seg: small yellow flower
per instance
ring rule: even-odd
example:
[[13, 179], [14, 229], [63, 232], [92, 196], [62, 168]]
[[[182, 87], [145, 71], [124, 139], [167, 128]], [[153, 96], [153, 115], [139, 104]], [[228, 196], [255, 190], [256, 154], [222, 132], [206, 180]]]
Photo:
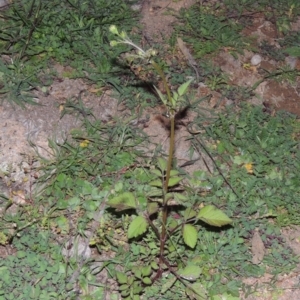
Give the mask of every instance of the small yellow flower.
[[244, 166], [249, 174], [253, 174], [253, 163], [245, 163]]
[[80, 143], [80, 147], [84, 148], [88, 147], [89, 143], [90, 143], [89, 140], [85, 140]]

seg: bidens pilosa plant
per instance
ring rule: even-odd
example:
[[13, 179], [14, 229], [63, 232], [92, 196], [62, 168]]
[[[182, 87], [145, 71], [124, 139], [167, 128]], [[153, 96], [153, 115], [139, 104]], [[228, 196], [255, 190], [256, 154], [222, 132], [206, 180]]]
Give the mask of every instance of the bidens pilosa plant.
[[[154, 62], [154, 57], [157, 53], [152, 49], [145, 51], [131, 41], [124, 31], [119, 32], [116, 26], [112, 25], [109, 30], [119, 39], [110, 42], [112, 47], [121, 44], [127, 44], [135, 50], [134, 54], [125, 55], [130, 64], [137, 59], [145, 65], [152, 66], [161, 78], [163, 83], [163, 87], [166, 92], [166, 97], [158, 88], [154, 87], [160, 99], [166, 108], [170, 119], [170, 142], [168, 160], [158, 157], [156, 166], [150, 167], [151, 178], [148, 191], [145, 192], [145, 202], [135, 198], [135, 194], [130, 191], [123, 192], [108, 201], [108, 205], [120, 212], [128, 210], [136, 212], [128, 227], [128, 239], [133, 239], [141, 237], [149, 230], [153, 232], [157, 242], [157, 255], [158, 263], [151, 264], [153, 272], [149, 270], [139, 271], [142, 282], [146, 285], [151, 285], [155, 280], [159, 279], [166, 270], [173, 273], [175, 281], [179, 280], [185, 284], [188, 289], [194, 293], [198, 294], [196, 287], [187, 283], [196, 281], [201, 276], [201, 270], [199, 266], [187, 261], [174, 264], [174, 254], [171, 262], [167, 256], [170, 251], [176, 253], [176, 242], [171, 237], [179, 235], [187, 247], [194, 249], [198, 239], [198, 231], [201, 225], [201, 221], [212, 226], [220, 227], [229, 224], [233, 221], [223, 212], [213, 205], [201, 206], [199, 201], [198, 205], [193, 205], [189, 200], [180, 184], [184, 177], [174, 167], [173, 155], [175, 144], [175, 117], [182, 104], [183, 97], [193, 79], [182, 84], [176, 91], [172, 92], [165, 76], [158, 63]], [[124, 273], [117, 272], [117, 278], [122, 287], [119, 289], [126, 292], [121, 294], [131, 300], [135, 293], [131, 288], [134, 284]], [[175, 218], [173, 212], [179, 207], [184, 208], [179, 210]], [[150, 278], [154, 272], [156, 273]]]

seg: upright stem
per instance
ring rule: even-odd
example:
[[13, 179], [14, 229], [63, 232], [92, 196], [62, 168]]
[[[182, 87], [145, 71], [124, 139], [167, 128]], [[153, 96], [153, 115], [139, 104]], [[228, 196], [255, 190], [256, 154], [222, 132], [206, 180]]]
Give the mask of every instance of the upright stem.
[[[164, 197], [168, 190], [168, 185], [170, 177], [170, 172], [172, 168], [173, 156], [174, 149], [175, 135], [175, 121], [174, 117], [175, 113], [175, 109], [172, 106], [172, 102], [171, 100], [172, 98], [169, 86], [168, 86], [165, 75], [160, 67], [156, 62], [152, 61], [151, 62], [153, 66], [160, 76], [162, 78], [164, 87], [167, 93], [167, 97], [171, 107], [170, 115], [171, 128], [170, 137], [170, 141], [169, 152], [167, 168], [166, 173], [166, 179], [165, 179], [163, 188], [164, 190]], [[165, 200], [165, 196], [164, 199], [164, 204], [167, 204]]]
[[172, 106], [172, 98], [171, 93], [164, 74], [158, 64], [153, 61], [151, 63], [161, 77], [162, 78], [164, 87], [167, 93], [167, 97], [170, 104], [171, 109], [170, 114], [170, 120], [171, 124], [170, 137], [169, 151], [165, 182], [163, 182], [163, 193], [162, 216], [162, 230], [160, 238], [160, 266], [162, 266], [164, 259], [164, 252], [165, 244], [167, 237], [167, 228], [168, 208], [166, 196], [168, 189], [170, 174], [172, 167], [174, 149], [175, 139], [175, 110]]

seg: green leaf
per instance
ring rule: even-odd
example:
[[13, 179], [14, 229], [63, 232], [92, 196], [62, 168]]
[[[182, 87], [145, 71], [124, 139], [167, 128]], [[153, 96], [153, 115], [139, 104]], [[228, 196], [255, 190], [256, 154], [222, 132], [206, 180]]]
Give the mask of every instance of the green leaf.
[[147, 220], [142, 216], [137, 216], [130, 224], [128, 230], [128, 237], [129, 239], [140, 236], [142, 234], [147, 230], [148, 224]]
[[112, 207], [116, 209], [116, 211], [120, 211], [129, 209], [133, 209], [136, 208], [136, 204], [134, 195], [130, 192], [125, 192], [109, 200], [107, 204]]
[[142, 280], [144, 284], [149, 285], [153, 284], [152, 283], [151, 279], [148, 277], [144, 277], [146, 278], [142, 278], [144, 279]]
[[183, 278], [189, 281], [194, 281], [199, 278], [201, 273], [202, 273], [202, 269], [198, 266], [194, 265], [189, 265], [182, 269], [178, 270], [178, 275]]
[[167, 160], [164, 159], [160, 157], [157, 158], [158, 166], [162, 172], [166, 170], [167, 168]]
[[81, 200], [80, 199], [79, 197], [73, 197], [69, 199], [68, 198], [68, 203], [70, 208], [74, 208], [79, 205]]
[[151, 169], [150, 172], [158, 177], [161, 177], [162, 176], [162, 172], [160, 170], [156, 169]]
[[291, 46], [293, 47], [289, 47], [284, 50], [284, 52], [290, 55], [290, 56], [299, 57], [300, 57], [300, 47], [298, 46]]
[[161, 288], [161, 294], [163, 294], [167, 291], [173, 286], [177, 279], [174, 275], [173, 277], [172, 277], [165, 282]]
[[153, 261], [152, 263], [151, 261], [151, 266], [153, 270], [158, 270], [159, 268], [158, 264], [157, 263]]
[[191, 208], [187, 208], [184, 212], [184, 219], [186, 220], [196, 217], [196, 213], [197, 215], [196, 211]]
[[[207, 291], [203, 285], [200, 283], [196, 282], [186, 287], [186, 293], [189, 297], [191, 299], [200, 300], [207, 299]], [[190, 287], [192, 288], [189, 288]]]
[[127, 282], [127, 278], [126, 274], [122, 273], [123, 272], [116, 271], [116, 275], [118, 283], [121, 284], [126, 284]]
[[181, 96], [185, 94], [187, 90], [187, 89], [193, 80], [194, 79], [190, 79], [190, 80], [184, 83], [180, 86], [179, 87], [177, 91], [178, 91], [179, 96]]
[[134, 276], [139, 279], [143, 278], [142, 277], [142, 273], [140, 269], [136, 269], [134, 272]]
[[148, 276], [150, 276], [152, 272], [151, 266], [146, 266], [142, 268], [142, 275], [143, 277]]
[[190, 248], [194, 248], [197, 242], [198, 236], [196, 228], [190, 224], [185, 224], [183, 227], [183, 237], [185, 244], [189, 246]]
[[175, 102], [176, 103], [179, 97], [178, 93], [174, 91], [172, 95], [172, 97]]
[[168, 186], [168, 187], [172, 187], [178, 184], [182, 179], [182, 177], [172, 177], [169, 179]]
[[198, 214], [197, 218], [210, 225], [220, 227], [232, 223], [232, 220], [224, 213], [213, 205], [208, 205], [204, 207], [203, 207]]
[[183, 205], [184, 205], [184, 201], [185, 203], [188, 199], [188, 197], [181, 193], [173, 193], [174, 199], [179, 203]]
[[26, 252], [24, 251], [18, 251], [16, 256], [19, 258], [23, 258], [27, 256]]
[[146, 197], [162, 197], [162, 189], [159, 189], [155, 187], [152, 188], [148, 191], [146, 195], [148, 196]]
[[162, 187], [162, 181], [160, 180], [154, 180], [150, 182], [149, 181], [149, 185], [157, 187]]
[[167, 99], [165, 97], [155, 85], [154, 87], [156, 91], [159, 96], [159, 97], [164, 104], [166, 105], [167, 103]]
[[148, 214], [149, 216], [153, 214], [157, 213], [157, 212], [159, 208], [158, 204], [155, 202], [150, 202], [152, 203], [148, 203], [147, 208]]
[[179, 171], [177, 170], [171, 170], [170, 172], [170, 176], [175, 176], [179, 174]]

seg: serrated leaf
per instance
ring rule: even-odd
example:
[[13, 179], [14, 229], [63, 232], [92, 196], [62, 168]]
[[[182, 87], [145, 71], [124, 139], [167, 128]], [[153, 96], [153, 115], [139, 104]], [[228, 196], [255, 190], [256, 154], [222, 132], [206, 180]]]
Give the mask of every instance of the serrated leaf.
[[160, 157], [157, 158], [158, 166], [163, 173], [167, 168], [167, 160], [164, 159]]
[[177, 89], [179, 96], [180, 96], [184, 95], [186, 92], [189, 86], [193, 80], [194, 79], [190, 79], [190, 80], [186, 82], [179, 86], [178, 91]]
[[123, 272], [116, 271], [116, 275], [118, 283], [121, 284], [126, 284], [127, 282], [127, 278], [126, 274], [122, 273]]
[[168, 186], [168, 187], [172, 187], [178, 184], [182, 179], [182, 177], [172, 177], [169, 179]]
[[150, 172], [158, 177], [161, 177], [162, 176], [162, 172], [160, 170], [156, 169], [151, 169], [151, 171]]
[[186, 202], [188, 200], [188, 196], [187, 198], [184, 194], [180, 193], [173, 193], [174, 195], [174, 199], [181, 204], [185, 204], [182, 202]]
[[189, 265], [182, 269], [178, 270], [178, 275], [183, 278], [189, 281], [193, 281], [197, 280], [200, 276], [201, 272], [202, 274], [202, 270], [199, 266], [193, 265]]
[[204, 207], [203, 207], [198, 214], [197, 218], [210, 225], [219, 227], [233, 223], [232, 222], [232, 220], [223, 212], [219, 209], [212, 205], [208, 205]]
[[148, 224], [147, 220], [142, 216], [137, 216], [130, 224], [128, 230], [128, 237], [129, 239], [140, 236], [142, 234], [147, 230]]
[[161, 294], [163, 294], [167, 291], [173, 286], [177, 279], [174, 275], [173, 277], [169, 279], [165, 282], [161, 288]]
[[147, 196], [150, 197], [162, 197], [162, 189], [159, 189], [155, 187], [151, 188], [147, 193]]
[[129, 209], [133, 209], [136, 208], [136, 204], [134, 195], [130, 192], [125, 192], [109, 200], [107, 204], [111, 207], [115, 208], [117, 210], [115, 211], [120, 211]]
[[158, 187], [162, 187], [162, 181], [160, 180], [154, 180], [150, 182], [149, 183], [150, 186]]
[[185, 224], [183, 227], [183, 237], [185, 244], [189, 246], [190, 248], [194, 248], [197, 242], [198, 236], [197, 230], [196, 229], [193, 225], [189, 224]]
[[197, 214], [196, 211], [191, 208], [187, 208], [184, 212], [184, 219], [186, 220], [196, 217]]
[[149, 216], [153, 214], [157, 213], [157, 212], [159, 208], [158, 204], [155, 202], [150, 202], [152, 203], [148, 203], [147, 207], [147, 211]]

